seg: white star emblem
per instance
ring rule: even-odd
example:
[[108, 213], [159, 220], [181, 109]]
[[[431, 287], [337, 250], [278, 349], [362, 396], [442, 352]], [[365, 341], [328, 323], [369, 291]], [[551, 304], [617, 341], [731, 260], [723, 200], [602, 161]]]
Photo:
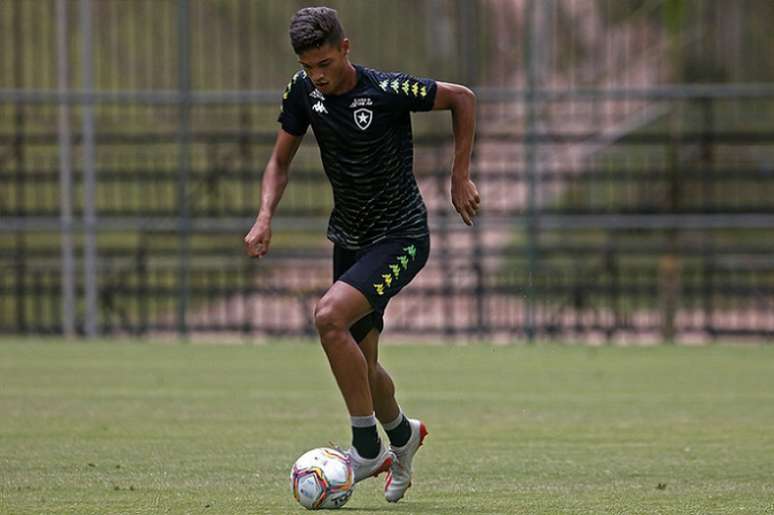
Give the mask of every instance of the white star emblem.
[[362, 130], [366, 130], [370, 125], [373, 119], [373, 112], [369, 109], [361, 108], [354, 111], [354, 118], [357, 126]]

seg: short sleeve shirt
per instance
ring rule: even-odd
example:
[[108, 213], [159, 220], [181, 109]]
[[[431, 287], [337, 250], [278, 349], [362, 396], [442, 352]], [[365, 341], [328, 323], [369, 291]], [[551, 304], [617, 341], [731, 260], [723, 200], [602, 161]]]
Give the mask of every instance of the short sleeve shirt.
[[318, 142], [324, 170], [332, 185], [334, 202], [328, 228], [328, 239], [346, 248], [359, 249], [390, 237], [420, 238], [428, 235], [427, 212], [413, 173], [413, 142], [410, 112], [415, 111], [430, 111], [433, 107], [437, 86], [432, 79], [417, 78], [404, 73], [384, 72], [355, 65], [358, 81], [353, 89], [341, 95], [322, 95], [302, 70], [296, 73], [285, 88], [279, 120], [284, 131], [299, 136], [305, 134], [310, 124]]

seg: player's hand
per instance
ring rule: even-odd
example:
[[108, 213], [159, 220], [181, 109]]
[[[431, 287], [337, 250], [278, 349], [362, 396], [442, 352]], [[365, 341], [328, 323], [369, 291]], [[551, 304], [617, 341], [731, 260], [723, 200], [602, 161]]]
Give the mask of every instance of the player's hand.
[[264, 256], [268, 252], [271, 238], [271, 231], [270, 224], [261, 220], [257, 220], [249, 232], [244, 238], [245, 247], [247, 254], [253, 257], [260, 258]]
[[480, 202], [480, 197], [477, 189], [474, 183], [469, 179], [458, 179], [452, 178], [451, 194], [452, 202], [455, 209], [460, 215], [465, 223], [469, 226], [473, 225], [473, 219], [478, 214]]

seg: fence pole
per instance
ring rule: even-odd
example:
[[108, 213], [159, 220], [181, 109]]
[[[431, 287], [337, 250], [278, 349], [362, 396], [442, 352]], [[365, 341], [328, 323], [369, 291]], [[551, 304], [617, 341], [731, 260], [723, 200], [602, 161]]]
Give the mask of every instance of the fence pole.
[[538, 52], [535, 27], [536, 15], [536, 7], [535, 0], [528, 0], [525, 9], [524, 26], [525, 42], [523, 46], [526, 72], [525, 104], [526, 118], [526, 125], [524, 133], [524, 146], [527, 183], [527, 219], [526, 223], [527, 239], [527, 258], [528, 264], [527, 275], [525, 313], [525, 330], [528, 341], [533, 343], [535, 336], [535, 299], [534, 278], [536, 274], [537, 218], [536, 207], [536, 178], [537, 171], [536, 138], [535, 130], [537, 119], [536, 96], [538, 64], [536, 57]]
[[82, 30], [82, 53], [81, 60], [82, 88], [87, 96], [82, 106], [83, 120], [83, 161], [84, 187], [83, 210], [84, 232], [84, 266], [85, 312], [84, 329], [86, 337], [91, 338], [97, 336], [98, 326], [98, 311], [97, 300], [98, 280], [96, 240], [96, 220], [95, 197], [96, 186], [95, 167], [95, 137], [93, 91], [94, 93], [92, 25], [91, 0], [80, 0], [80, 22]]
[[[702, 182], [703, 209], [706, 213], [712, 209], [713, 192], [716, 181], [714, 166], [714, 105], [712, 99], [703, 97], [699, 102], [703, 124], [700, 162], [703, 171]], [[714, 325], [714, 303], [715, 289], [714, 285], [715, 267], [715, 248], [713, 231], [708, 230], [703, 233], [703, 266], [702, 271], [704, 322], [704, 332], [713, 339], [717, 336]]]
[[[25, 150], [25, 107], [20, 103], [15, 103], [13, 150], [16, 171], [15, 176], [15, 209], [16, 215], [20, 220], [27, 216], [25, 202], [25, 171], [26, 167]], [[21, 333], [25, 333], [28, 329], [27, 322], [27, 302], [29, 295], [26, 282], [26, 237], [23, 229], [15, 233], [15, 253], [14, 257], [16, 321], [16, 330]], [[21, 0], [14, 3], [13, 18], [13, 44], [15, 55], [13, 70], [14, 88], [21, 89], [23, 85], [25, 59], [25, 51], [23, 34], [24, 26], [22, 19], [22, 12], [23, 4]]]
[[[677, 332], [676, 321], [680, 301], [682, 270], [682, 263], [679, 248], [680, 231], [676, 226], [665, 230], [666, 244], [666, 253], [662, 258], [659, 266], [660, 282], [659, 286], [661, 294], [660, 299], [662, 308], [661, 323], [661, 335], [665, 343], [674, 343]], [[684, 191], [684, 181], [682, 177], [681, 136], [685, 128], [683, 124], [683, 105], [679, 99], [672, 103], [668, 116], [669, 143], [667, 144], [666, 153], [668, 181], [668, 194], [666, 211], [673, 214], [679, 213], [682, 208]], [[668, 55], [671, 67], [672, 79], [681, 83], [684, 71], [683, 42], [683, 26], [685, 7], [683, 0], [672, 0], [665, 3], [663, 15], [666, 29], [668, 33]]]
[[[239, 171], [243, 205], [250, 205], [250, 201], [255, 198], [254, 193], [255, 189], [252, 185], [254, 178], [251, 169], [253, 161], [253, 146], [250, 142], [250, 133], [253, 122], [251, 112], [254, 106], [250, 103], [240, 103], [240, 113], [239, 117], [240, 131], [239, 151], [240, 157]], [[252, 3], [242, 2], [239, 5], [239, 38], [240, 42], [237, 66], [238, 66], [239, 88], [243, 91], [249, 91], [252, 86], [251, 77], [254, 67], [251, 40]], [[249, 337], [252, 331], [252, 320], [255, 309], [256, 295], [249, 293], [254, 284], [256, 267], [252, 261], [244, 260], [241, 269], [241, 288], [240, 299], [243, 311], [242, 333], [245, 338]]]
[[177, 321], [177, 330], [179, 338], [186, 338], [188, 333], [187, 320], [187, 314], [190, 292], [190, 248], [191, 226], [188, 187], [188, 183], [191, 164], [191, 133], [190, 124], [191, 98], [190, 33], [189, 4], [188, 0], [178, 0], [178, 84], [180, 101], [178, 111], [178, 129], [177, 133], [178, 155], [178, 177], [177, 200], [179, 212], [178, 228], [179, 258]]
[[[463, 76], [465, 83], [468, 87], [473, 88], [478, 78], [478, 34], [477, 4], [468, 0], [457, 0], [457, 15], [460, 22], [460, 55], [462, 56]], [[476, 313], [476, 317], [474, 329], [476, 338], [484, 338], [488, 333], [488, 313], [486, 309], [486, 300], [487, 296], [485, 276], [485, 257], [482, 251], [483, 242], [482, 233], [482, 219], [478, 218], [471, 229], [473, 245], [471, 256], [471, 265], [475, 280], [473, 299]], [[475, 144], [471, 158], [471, 175], [474, 179], [475, 165], [477, 154]]]
[[[72, 338], [75, 333], [75, 272], [74, 253], [72, 233], [72, 150], [72, 142], [69, 117], [69, 105], [62, 101], [59, 105], [58, 130], [60, 170], [60, 209], [61, 231], [61, 257], [62, 261], [61, 276], [61, 286], [62, 330], [65, 337]], [[65, 94], [69, 88], [68, 65], [68, 27], [67, 6], [65, 0], [57, 0], [56, 6], [57, 28], [57, 71], [58, 89], [60, 93]]]

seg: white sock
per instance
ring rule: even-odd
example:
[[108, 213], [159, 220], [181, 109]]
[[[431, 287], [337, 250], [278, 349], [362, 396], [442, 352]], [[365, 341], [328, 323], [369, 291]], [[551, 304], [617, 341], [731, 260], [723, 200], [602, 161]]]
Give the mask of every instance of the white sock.
[[390, 431], [398, 427], [402, 421], [404, 416], [403, 410], [399, 408], [399, 413], [397, 417], [393, 421], [386, 423], [381, 424], [386, 431]]
[[351, 416], [351, 426], [358, 428], [366, 428], [377, 425], [377, 420], [373, 412], [370, 416]]

